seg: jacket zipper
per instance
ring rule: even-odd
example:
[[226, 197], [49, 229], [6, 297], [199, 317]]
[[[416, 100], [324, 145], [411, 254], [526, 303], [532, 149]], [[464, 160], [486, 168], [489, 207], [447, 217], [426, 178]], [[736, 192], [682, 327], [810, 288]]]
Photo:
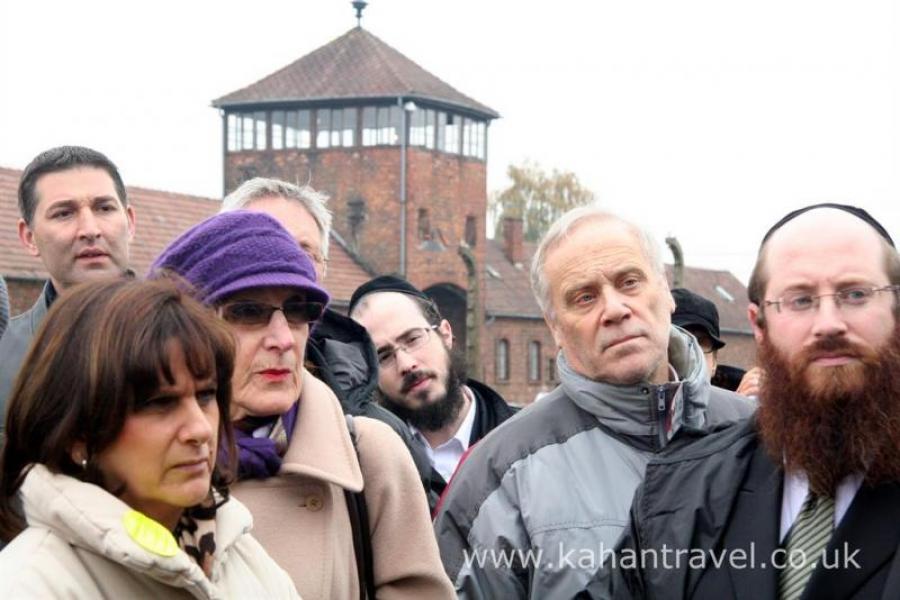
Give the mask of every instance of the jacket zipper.
[[665, 386], [661, 385], [657, 387], [657, 402], [658, 424], [658, 433], [659, 449], [665, 447], [667, 441], [665, 428], [666, 414], [666, 395]]

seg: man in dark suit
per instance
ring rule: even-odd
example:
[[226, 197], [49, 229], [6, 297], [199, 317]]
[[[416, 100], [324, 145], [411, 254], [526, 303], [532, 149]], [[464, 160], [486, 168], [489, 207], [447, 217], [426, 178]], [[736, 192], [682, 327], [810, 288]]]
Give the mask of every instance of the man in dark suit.
[[765, 235], [749, 287], [749, 315], [759, 347], [759, 359], [764, 372], [757, 417], [711, 435], [688, 435], [668, 453], [648, 466], [645, 481], [634, 498], [631, 526], [581, 597], [595, 598], [720, 598], [837, 599], [900, 598], [900, 320], [900, 259], [888, 232], [863, 209], [824, 203], [792, 212]]

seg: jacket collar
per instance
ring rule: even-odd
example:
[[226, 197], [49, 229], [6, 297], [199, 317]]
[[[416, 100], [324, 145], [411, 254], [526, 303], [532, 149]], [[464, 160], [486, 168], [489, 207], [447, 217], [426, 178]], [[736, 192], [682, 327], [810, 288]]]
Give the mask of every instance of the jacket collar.
[[710, 385], [702, 351], [694, 338], [684, 330], [673, 325], [670, 330], [667, 356], [680, 381], [656, 385], [646, 381], [631, 385], [616, 385], [592, 380], [574, 371], [561, 351], [558, 358], [561, 386], [569, 398], [582, 409], [596, 416], [604, 427], [631, 440], [638, 445], [657, 450], [664, 446], [684, 426], [700, 429], [704, 427]]
[[348, 429], [348, 424], [340, 404], [331, 389], [304, 369], [302, 376], [302, 388], [298, 412], [292, 436], [282, 462], [281, 474], [304, 475], [332, 483], [353, 492], [362, 491], [363, 479], [355, 446]]
[[[80, 481], [70, 476], [52, 473], [42, 465], [36, 463], [30, 469], [19, 491], [28, 525], [50, 530], [74, 546], [81, 547], [134, 571], [171, 586], [192, 589], [199, 597], [214, 597], [218, 594], [197, 563], [182, 550], [171, 556], [164, 556], [151, 551], [137, 542], [124, 525], [126, 514], [133, 512], [128, 505], [96, 485]], [[252, 521], [249, 511], [241, 504], [232, 498], [216, 510], [216, 562], [222, 559], [238, 539], [250, 530]]]

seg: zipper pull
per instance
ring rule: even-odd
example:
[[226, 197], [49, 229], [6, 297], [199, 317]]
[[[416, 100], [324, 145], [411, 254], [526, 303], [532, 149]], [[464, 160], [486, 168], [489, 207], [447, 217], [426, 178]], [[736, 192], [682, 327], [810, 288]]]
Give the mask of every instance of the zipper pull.
[[666, 393], [664, 385], [660, 385], [657, 389], [658, 407], [658, 411], [661, 413], [665, 412], [666, 408]]

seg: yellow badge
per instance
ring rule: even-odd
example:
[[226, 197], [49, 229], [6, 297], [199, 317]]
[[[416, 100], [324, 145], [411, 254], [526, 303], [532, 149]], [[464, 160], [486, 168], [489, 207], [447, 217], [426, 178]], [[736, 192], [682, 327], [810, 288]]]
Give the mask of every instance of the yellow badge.
[[135, 510], [130, 510], [123, 516], [123, 523], [126, 531], [137, 544], [148, 551], [161, 556], [168, 557], [175, 556], [179, 550], [178, 544], [171, 532], [158, 522]]

